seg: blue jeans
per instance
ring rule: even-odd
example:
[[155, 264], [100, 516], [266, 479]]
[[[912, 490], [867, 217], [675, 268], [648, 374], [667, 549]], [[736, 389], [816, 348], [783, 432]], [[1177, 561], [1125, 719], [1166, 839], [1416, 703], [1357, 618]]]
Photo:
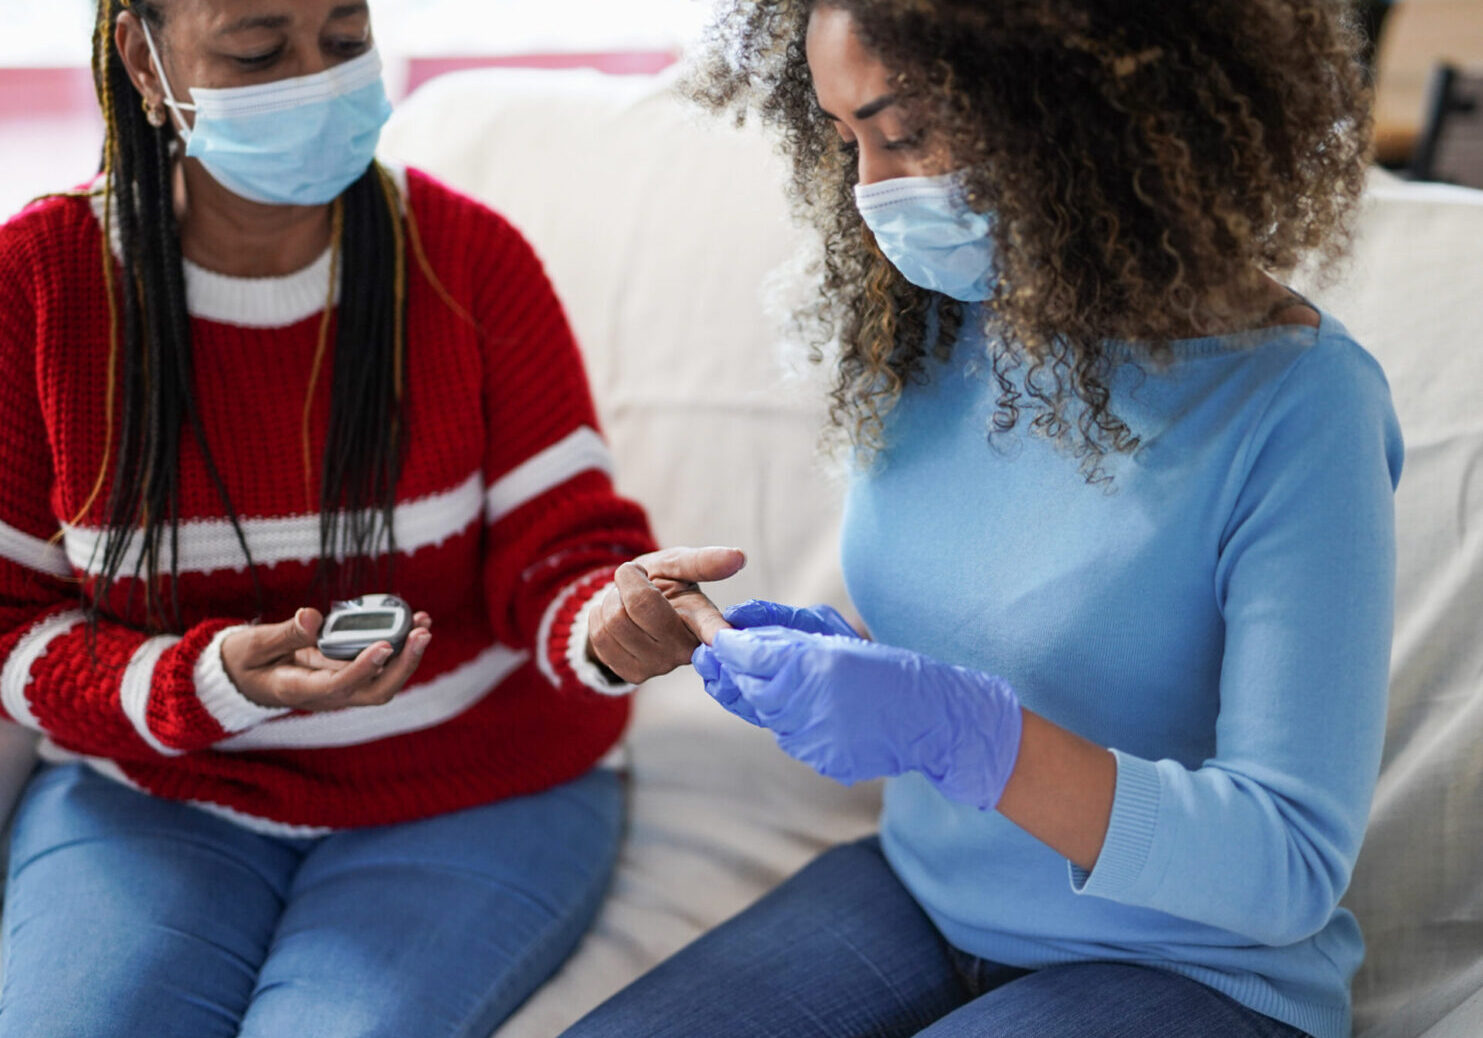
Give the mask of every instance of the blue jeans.
[[596, 913], [616, 859], [623, 814], [621, 782], [612, 771], [600, 770], [546, 792], [409, 823], [295, 840], [262, 836], [189, 806], [141, 794], [76, 764], [44, 768], [33, 779], [16, 813], [4, 917], [4, 982], [0, 997], [0, 1038], [215, 1038], [349, 1038], [484, 1038], [565, 960]]
[[985, 962], [951, 948], [889, 868], [875, 838], [829, 851], [753, 907], [705, 935], [598, 1008], [566, 1032], [564, 1038], [779, 1038], [890, 1038], [913, 1035], [934, 1038], [1300, 1038], [1300, 1031], [1246, 1008], [1200, 983], [1157, 969], [1110, 963], [1073, 964], [1030, 971]]

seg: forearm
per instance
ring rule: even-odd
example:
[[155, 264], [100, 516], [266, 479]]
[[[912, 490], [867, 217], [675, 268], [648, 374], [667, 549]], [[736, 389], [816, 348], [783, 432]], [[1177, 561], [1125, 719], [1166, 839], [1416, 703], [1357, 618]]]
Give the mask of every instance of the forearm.
[[244, 702], [208, 653], [214, 649], [217, 635], [232, 625], [227, 619], [203, 623], [181, 637], [149, 635], [103, 619], [90, 631], [81, 610], [58, 606], [21, 621], [13, 617], [0, 641], [0, 656], [5, 666], [0, 692], [6, 718], [48, 734], [61, 745], [86, 754], [117, 759], [149, 759], [207, 748], [227, 735], [255, 723], [266, 713]]
[[999, 812], [1081, 868], [1093, 869], [1106, 835], [1116, 787], [1116, 762], [1110, 751], [1026, 710], [1017, 761], [998, 805]]

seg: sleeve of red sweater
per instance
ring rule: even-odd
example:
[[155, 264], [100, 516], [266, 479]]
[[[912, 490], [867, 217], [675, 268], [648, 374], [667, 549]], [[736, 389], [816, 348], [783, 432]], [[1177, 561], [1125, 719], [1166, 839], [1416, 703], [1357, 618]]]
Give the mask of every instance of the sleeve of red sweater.
[[583, 363], [566, 315], [538, 258], [519, 232], [495, 215], [485, 213], [493, 228], [476, 276], [476, 312], [485, 344], [484, 403], [489, 432], [485, 458], [487, 543], [485, 577], [488, 607], [497, 638], [508, 645], [533, 645], [539, 670], [554, 687], [579, 694], [627, 692], [631, 686], [611, 683], [586, 657], [586, 612], [607, 587], [618, 564], [655, 548], [643, 509], [614, 492], [612, 456], [600, 430]]
[[219, 640], [237, 621], [209, 621], [189, 630], [182, 636], [153, 636], [103, 619], [90, 629], [79, 606], [79, 589], [64, 551], [55, 540], [60, 524], [52, 508], [53, 454], [41, 405], [38, 313], [45, 313], [43, 282], [51, 269], [32, 247], [37, 231], [47, 231], [63, 203], [52, 203], [0, 228], [0, 711], [8, 719], [48, 734], [58, 745], [79, 753], [119, 760], [148, 760], [202, 749], [279, 713], [252, 705], [233, 688], [220, 663]]

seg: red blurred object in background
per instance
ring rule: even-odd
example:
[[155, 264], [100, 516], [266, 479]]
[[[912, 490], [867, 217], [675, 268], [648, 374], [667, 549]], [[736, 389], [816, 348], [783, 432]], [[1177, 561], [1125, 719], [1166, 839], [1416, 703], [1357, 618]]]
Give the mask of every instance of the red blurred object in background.
[[446, 73], [480, 68], [591, 69], [610, 74], [655, 74], [675, 63], [678, 57], [677, 53], [662, 51], [638, 51], [614, 53], [558, 53], [504, 56], [438, 57], [412, 58], [407, 61], [405, 90], [408, 95], [428, 81]]

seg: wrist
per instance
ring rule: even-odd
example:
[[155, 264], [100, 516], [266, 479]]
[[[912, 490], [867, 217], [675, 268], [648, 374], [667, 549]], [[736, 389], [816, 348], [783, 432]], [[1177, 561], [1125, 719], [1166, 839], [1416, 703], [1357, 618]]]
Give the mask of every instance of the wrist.
[[1108, 829], [1118, 778], [1117, 760], [1112, 752], [1029, 711], [1024, 711], [1022, 742], [1013, 771], [997, 808], [1001, 814], [1081, 868], [1090, 871], [1097, 863]]
[[576, 613], [571, 622], [564, 654], [566, 665], [580, 684], [590, 690], [605, 695], [624, 695], [633, 691], [634, 686], [612, 670], [593, 648], [589, 634], [593, 613], [600, 605], [612, 584], [608, 582], [600, 584]]
[[589, 637], [585, 644], [585, 657], [588, 663], [594, 667], [604, 680], [613, 685], [622, 685], [626, 684], [625, 680], [610, 668], [595, 651]]
[[943, 683], [946, 690], [943, 727], [951, 744], [941, 756], [946, 765], [942, 776], [928, 776], [948, 798], [985, 810], [996, 810], [1017, 766], [1023, 737], [1025, 713], [1012, 686], [997, 676], [953, 666], [953, 677]]
[[194, 676], [197, 696], [202, 705], [225, 731], [236, 734], [288, 712], [275, 704], [264, 703], [249, 695], [233, 672], [230, 661], [241, 657], [228, 647], [235, 642], [239, 646], [250, 630], [248, 625], [223, 628], [203, 650], [196, 664]]

